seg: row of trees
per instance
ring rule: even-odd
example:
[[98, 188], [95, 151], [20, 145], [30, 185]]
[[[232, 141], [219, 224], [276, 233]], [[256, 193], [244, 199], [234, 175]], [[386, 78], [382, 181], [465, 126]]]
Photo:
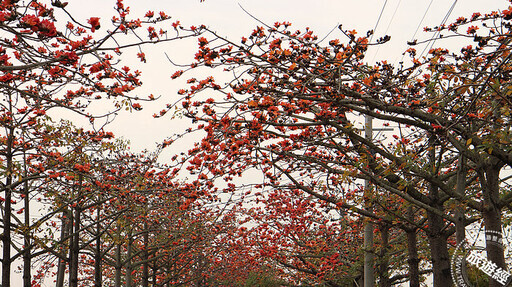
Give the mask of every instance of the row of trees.
[[[212, 194], [216, 185], [209, 187], [208, 182], [227, 182], [225, 192], [244, 194], [245, 204], [240, 207], [238, 232], [233, 237], [243, 248], [238, 255], [266, 261], [276, 271], [279, 278], [292, 285], [344, 286], [362, 283], [362, 251], [371, 252], [377, 258], [372, 266], [381, 287], [405, 281], [418, 287], [427, 274], [432, 274], [434, 286], [451, 286], [450, 252], [465, 239], [468, 226], [480, 222], [488, 233], [501, 234], [508, 225], [512, 198], [506, 169], [512, 167], [510, 124], [511, 120], [511, 8], [499, 12], [475, 13], [468, 18], [460, 17], [452, 24], [426, 29], [447, 39], [454, 38], [465, 45], [455, 52], [442, 48], [433, 48], [425, 54], [420, 54], [412, 47], [405, 52], [410, 58], [398, 67], [384, 61], [373, 65], [365, 63], [365, 53], [370, 46], [385, 43], [388, 37], [370, 43], [371, 32], [359, 38], [356, 31], [340, 30], [346, 38], [323, 45], [311, 31], [293, 31], [287, 22], [257, 28], [240, 42], [224, 38], [212, 30], [199, 39], [199, 48], [193, 68], [203, 66], [222, 69], [234, 75], [230, 83], [216, 83], [212, 76], [202, 80], [188, 79], [189, 86], [179, 91], [185, 113], [205, 135], [188, 154], [177, 160], [190, 163], [189, 167], [204, 183], [202, 193]], [[508, 271], [505, 251], [501, 246], [487, 243], [486, 248], [488, 259]], [[394, 132], [380, 132], [371, 137], [363, 135], [362, 116], [373, 119], [377, 127], [390, 126]], [[364, 223], [374, 227], [375, 243], [367, 250], [362, 249], [362, 229]], [[262, 180], [251, 185], [237, 185], [246, 174], [253, 178], [255, 173], [261, 174]], [[503, 286], [500, 282], [489, 278], [489, 286]], [[371, 184], [364, 188], [363, 180]]]
[[[150, 11], [141, 19], [131, 18], [128, 7], [118, 0], [115, 7], [116, 15], [108, 23], [93, 16], [81, 24], [66, 11], [67, 2], [5, 1], [0, 2], [0, 28], [5, 33], [0, 40], [0, 87], [3, 99], [0, 105], [0, 145], [2, 233], [2, 286], [12, 286], [12, 273], [21, 274], [24, 286], [35, 286], [54, 280], [56, 286], [342, 286], [362, 284], [365, 260], [382, 287], [407, 281], [416, 287], [431, 273], [435, 286], [451, 286], [450, 253], [457, 243], [463, 242], [469, 225], [481, 223], [488, 232], [499, 233], [508, 225], [512, 197], [505, 172], [512, 164], [510, 129], [510, 48], [512, 9], [458, 18], [455, 23], [427, 30], [472, 43], [453, 53], [441, 47], [419, 55], [413, 47], [406, 51], [410, 58], [396, 67], [384, 61], [371, 66], [364, 61], [368, 46], [386, 43], [388, 36], [370, 43], [371, 32], [360, 38], [355, 31], [340, 30], [345, 38], [322, 44], [312, 31], [292, 31], [288, 22], [258, 28], [236, 43], [204, 27], [182, 28], [178, 21], [169, 24], [175, 36], [164, 30], [171, 17]], [[145, 63], [144, 45], [167, 42], [197, 36], [200, 47], [190, 68], [217, 68], [235, 75], [231, 82], [218, 84], [213, 77], [188, 79], [189, 86], [179, 91], [183, 113], [204, 136], [193, 148], [163, 165], [157, 156], [173, 147], [173, 141], [165, 141], [156, 151], [137, 154], [103, 128], [121, 109], [142, 110], [141, 101], [154, 100], [129, 93], [141, 85], [140, 72], [123, 65], [121, 54], [132, 53]], [[54, 115], [65, 109], [82, 116], [92, 124], [90, 132]], [[488, 259], [508, 271], [505, 250], [498, 245], [486, 244]], [[371, 118], [377, 127], [392, 127], [394, 132], [363, 133], [362, 117]], [[100, 115], [88, 107], [94, 102], [111, 108]], [[489, 279], [489, 286], [501, 286], [500, 282]], [[56, 15], [68, 15], [64, 24]], [[172, 77], [180, 77], [185, 71], [177, 71]], [[362, 247], [373, 236], [373, 244]], [[363, 234], [363, 225], [372, 232]]]
[[[0, 165], [2, 273], [1, 286], [46, 286], [52, 282], [57, 286], [165, 286], [201, 284], [207, 269], [204, 255], [214, 218], [203, 216], [187, 203], [182, 191], [190, 189], [193, 185], [178, 182], [175, 178], [175, 167], [156, 163], [160, 150], [139, 154], [130, 151], [127, 145], [102, 128], [121, 110], [137, 111], [142, 109], [140, 102], [154, 100], [152, 96], [137, 96], [128, 93], [141, 85], [140, 72], [124, 65], [123, 56], [137, 57], [145, 63], [144, 45], [167, 42], [199, 35], [202, 28], [184, 28], [179, 26], [179, 21], [172, 23], [169, 16], [162, 12], [156, 14], [150, 11], [142, 18], [133, 18], [122, 0], [115, 2], [115, 15], [110, 20], [91, 17], [83, 22], [66, 11], [67, 2], [53, 1], [0, 1], [0, 59], [0, 87], [1, 91], [0, 114]], [[62, 118], [69, 111], [91, 123], [91, 130], [77, 127], [71, 122]], [[104, 110], [94, 111], [89, 108], [91, 103], [100, 103]], [[174, 35], [165, 28], [172, 28]]]
[[[184, 163], [161, 163], [157, 158], [172, 141], [166, 140], [153, 152], [133, 153], [126, 142], [116, 138], [104, 128], [123, 110], [134, 112], [142, 109], [141, 102], [157, 100], [154, 96], [133, 95], [134, 90], [142, 85], [141, 72], [125, 64], [130, 57], [145, 62], [144, 46], [158, 44], [201, 36], [205, 27], [183, 27], [163, 12], [148, 11], [142, 18], [133, 18], [122, 0], [117, 0], [114, 7], [115, 14], [110, 20], [91, 17], [82, 22], [67, 10], [67, 1], [1, 1], [0, 6], [0, 86], [2, 98], [0, 104], [0, 149], [1, 271], [1, 286], [157, 286], [226, 286], [256, 284], [263, 280], [272, 281], [275, 277], [264, 260], [238, 257], [244, 250], [232, 236], [238, 233], [239, 211], [231, 202], [222, 202], [217, 195], [206, 193], [200, 180], [179, 180], [177, 176]], [[79, 116], [78, 123], [65, 119], [66, 115]]]

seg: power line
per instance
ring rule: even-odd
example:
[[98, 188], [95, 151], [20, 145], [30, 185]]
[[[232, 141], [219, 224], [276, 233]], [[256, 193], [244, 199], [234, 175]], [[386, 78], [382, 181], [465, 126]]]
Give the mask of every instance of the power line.
[[370, 43], [372, 39], [376, 32], [376, 30], [381, 19], [383, 13], [387, 4], [387, 0], [386, 0], [382, 8], [376, 23], [374, 28], [373, 31], [372, 35], [370, 37], [369, 41]]
[[411, 41], [414, 41], [416, 35], [424, 20], [434, 0], [431, 0], [429, 4], [420, 21], [412, 37], [411, 36]]
[[[432, 48], [435, 42], [438, 38], [438, 36], [440, 33], [440, 28], [443, 27], [451, 14], [458, 0], [455, 0], [451, 6], [447, 13], [443, 19], [437, 30], [432, 37], [427, 43], [427, 44], [420, 55], [419, 58], [421, 58], [425, 52]], [[429, 47], [430, 44], [430, 49]]]
[[[403, 0], [400, 0], [397, 5], [392, 16], [384, 33], [384, 36], [388, 34], [387, 33], [393, 21], [402, 1]], [[371, 62], [374, 62], [376, 57], [379, 52], [381, 45], [378, 45], [377, 50], [374, 55]]]
[[[411, 38], [410, 42], [414, 42], [415, 40], [416, 35], [420, 28], [431, 6], [434, 0], [431, 0], [421, 19], [417, 26], [417, 27], [412, 37]], [[401, 58], [400, 61], [401, 62], [403, 62], [404, 56], [405, 58], [405, 53], [403, 53]], [[396, 61], [395, 62], [396, 64]]]
[[320, 44], [322, 42], [335, 30], [339, 27], [339, 23], [337, 23], [329, 33], [324, 37], [320, 40], [316, 42], [316, 44]]
[[400, 0], [397, 5], [391, 18], [389, 22], [385, 32], [384, 34], [386, 35], [393, 21], [402, 1], [403, 0]]

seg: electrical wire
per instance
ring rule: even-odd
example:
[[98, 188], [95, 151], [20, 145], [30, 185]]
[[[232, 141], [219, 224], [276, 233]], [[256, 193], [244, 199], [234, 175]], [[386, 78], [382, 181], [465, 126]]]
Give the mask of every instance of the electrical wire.
[[429, 4], [420, 21], [412, 37], [411, 36], [411, 41], [414, 41], [416, 35], [424, 20], [434, 0], [431, 0]]
[[338, 28], [340, 23], [337, 23], [329, 33], [324, 37], [320, 40], [315, 43], [318, 44], [319, 44], [325, 40], [332, 32]]
[[[410, 40], [411, 43], [415, 41], [415, 39], [416, 35], [420, 28], [431, 6], [434, 0], [431, 0], [421, 19], [417, 26], [416, 30], [415, 31]], [[400, 61], [401, 62], [403, 62], [405, 55], [405, 53], [403, 53], [401, 58]], [[395, 62], [396, 64], [396, 61]]]
[[393, 21], [402, 1], [403, 0], [400, 0], [397, 5], [391, 18], [389, 22], [385, 32], [384, 34], [386, 35]]
[[[390, 20], [386, 29], [384, 33], [384, 35], [387, 35], [387, 33], [393, 21], [402, 1], [403, 0], [400, 0], [397, 5]], [[378, 55], [381, 45], [378, 45], [377, 50], [374, 55], [371, 62], [374, 62], [377, 55]]]
[[[439, 26], [439, 28], [434, 34], [431, 39], [427, 42], [427, 44], [420, 55], [419, 58], [421, 58], [425, 52], [431, 49], [435, 43], [436, 39], [437, 40], [440, 33], [440, 28], [445, 25], [445, 24], [452, 12], [458, 0], [455, 0], [453, 3]], [[429, 47], [430, 45], [430, 49]]]
[[370, 37], [369, 42], [371, 43], [372, 40], [374, 35], [375, 35], [376, 31], [377, 28], [381, 19], [382, 15], [384, 11], [388, 1], [386, 0], [382, 8], [376, 23], [374, 28], [373, 31], [372, 35]]

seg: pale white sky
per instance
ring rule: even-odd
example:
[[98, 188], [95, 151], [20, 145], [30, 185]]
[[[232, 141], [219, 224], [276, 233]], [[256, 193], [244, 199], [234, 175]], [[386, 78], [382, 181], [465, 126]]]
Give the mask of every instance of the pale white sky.
[[[133, 15], [144, 15], [146, 11], [164, 11], [173, 18], [172, 22], [179, 19], [184, 26], [204, 24], [223, 35], [236, 40], [250, 33], [259, 23], [243, 11], [239, 5], [265, 23], [272, 24], [277, 21], [290, 21], [294, 28], [302, 30], [309, 26], [321, 39], [340, 23], [346, 29], [356, 29], [361, 35], [374, 28], [385, 1], [386, 5], [374, 37], [381, 37], [386, 33], [391, 36], [391, 41], [377, 49], [370, 50], [366, 59], [373, 62], [386, 59], [393, 64], [401, 60], [403, 51], [407, 48], [406, 41], [411, 40], [418, 26], [420, 26], [415, 38], [426, 40], [432, 35], [423, 33], [423, 26], [439, 26], [454, 1], [440, 0], [320, 0], [313, 1], [295, 0], [207, 0], [201, 4], [198, 0], [125, 0], [125, 5], [130, 6]], [[160, 141], [167, 136], [182, 129], [189, 121], [170, 121], [168, 117], [155, 120], [150, 116], [158, 111], [168, 103], [173, 102], [178, 98], [176, 91], [184, 86], [180, 81], [171, 81], [170, 76], [177, 68], [172, 66], [165, 58], [165, 51], [177, 63], [190, 63], [197, 46], [196, 42], [148, 47], [143, 49], [148, 57], [148, 64], [139, 67], [143, 73], [144, 87], [136, 91], [142, 95], [152, 93], [163, 97], [156, 103], [144, 104], [144, 111], [131, 114], [126, 113], [119, 116], [109, 128], [117, 135], [130, 139], [134, 150], [151, 149]], [[71, 2], [68, 6], [69, 10], [80, 18], [86, 19], [92, 16], [100, 16], [104, 22], [109, 20], [115, 0], [89, 0]], [[504, 0], [458, 0], [448, 23], [460, 16], [469, 17], [474, 11], [484, 13], [508, 8], [509, 2]], [[343, 38], [339, 30], [335, 29], [327, 39]], [[134, 54], [125, 53], [127, 58], [134, 58]], [[425, 14], [424, 21], [420, 23]]]

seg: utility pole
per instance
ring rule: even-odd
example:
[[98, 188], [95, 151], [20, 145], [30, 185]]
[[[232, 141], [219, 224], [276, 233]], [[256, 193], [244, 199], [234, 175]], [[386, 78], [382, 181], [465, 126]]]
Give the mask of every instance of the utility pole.
[[[374, 227], [372, 222], [369, 220], [365, 223], [364, 230], [364, 282], [364, 287], [373, 287], [375, 282], [374, 273], [374, 264], [373, 241], [373, 235]], [[372, 140], [373, 136], [373, 117], [369, 115], [365, 115], [365, 138], [370, 141]], [[370, 200], [368, 199], [370, 186], [370, 183], [368, 179], [364, 179], [364, 195], [366, 195], [365, 207], [370, 213], [372, 208]]]
[[[374, 264], [374, 251], [373, 247], [374, 239], [374, 225], [369, 219], [364, 226], [364, 244], [364, 272], [363, 277], [364, 287], [375, 287]], [[365, 139], [371, 142], [373, 139], [373, 131], [393, 131], [393, 128], [381, 128], [373, 129], [373, 117], [367, 114], [365, 116], [365, 125], [364, 129], [365, 133]], [[367, 178], [364, 181], [364, 194], [365, 198], [364, 207], [370, 214], [373, 210], [372, 205], [370, 198], [370, 182]], [[370, 151], [370, 155], [368, 156], [373, 156], [373, 152]], [[370, 160], [368, 159], [368, 165]]]

